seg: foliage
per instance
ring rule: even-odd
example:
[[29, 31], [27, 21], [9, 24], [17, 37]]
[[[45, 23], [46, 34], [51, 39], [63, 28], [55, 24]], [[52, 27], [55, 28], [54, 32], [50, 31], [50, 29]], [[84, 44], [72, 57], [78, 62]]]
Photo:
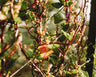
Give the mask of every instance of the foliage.
[[[53, 2], [46, 0], [8, 0], [0, 1], [0, 38], [1, 42], [0, 53], [0, 63], [1, 61], [0, 68], [0, 77], [7, 77], [11, 76], [11, 77], [15, 75], [12, 71], [12, 68], [17, 64], [19, 56], [23, 56], [19, 53], [22, 52], [27, 62], [32, 70], [32, 77], [80, 77], [88, 77], [88, 72], [84, 71], [85, 67], [84, 68], [85, 64], [89, 61], [86, 61], [86, 35], [84, 34], [86, 29], [85, 20], [85, 15], [86, 17], [85, 11], [85, 7], [86, 3], [81, 2], [83, 6], [79, 8], [79, 13], [76, 7], [75, 6], [77, 1], [73, 0], [59, 0], [59, 2]], [[55, 8], [56, 13], [52, 16], [50, 18], [50, 12], [54, 10]], [[54, 23], [50, 25], [55, 28], [57, 28], [51, 32], [50, 28], [49, 23]], [[21, 26], [19, 25], [23, 22], [26, 23]], [[23, 69], [26, 66], [24, 65]], [[17, 68], [20, 69], [22, 68]]]

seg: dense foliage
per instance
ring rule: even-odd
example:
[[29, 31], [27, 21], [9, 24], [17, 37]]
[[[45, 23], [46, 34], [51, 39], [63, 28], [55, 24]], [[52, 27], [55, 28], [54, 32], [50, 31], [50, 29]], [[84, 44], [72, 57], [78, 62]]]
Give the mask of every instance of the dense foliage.
[[[0, 63], [1, 61], [0, 68], [0, 77], [11, 77], [15, 76], [18, 72], [28, 64], [31, 67], [27, 67], [31, 69], [32, 75], [31, 77], [88, 77], [88, 73], [85, 70], [85, 64], [89, 62], [89, 61], [90, 60], [86, 61], [86, 51], [87, 47], [86, 42], [87, 38], [86, 33], [86, 27], [85, 23], [86, 17], [86, 0], [83, 0], [82, 5], [81, 3], [80, 7], [76, 7], [77, 5], [77, 1], [75, 0], [60, 0], [57, 2], [55, 2], [51, 0], [4, 0], [2, 1], [0, 0], [0, 41], [1, 39], [0, 48]], [[15, 66], [20, 62], [21, 62], [21, 69], [18, 65], [18, 70], [14, 70]], [[25, 61], [23, 60], [26, 60], [26, 64], [24, 66]]]

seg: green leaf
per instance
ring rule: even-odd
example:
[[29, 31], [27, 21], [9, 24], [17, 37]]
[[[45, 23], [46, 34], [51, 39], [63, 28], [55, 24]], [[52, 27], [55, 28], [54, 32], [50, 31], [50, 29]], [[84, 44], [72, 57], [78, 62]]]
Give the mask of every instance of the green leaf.
[[57, 24], [61, 22], [62, 20], [63, 22], [63, 18], [61, 14], [60, 13], [56, 13], [55, 15], [54, 13], [54, 23]]
[[68, 40], [72, 40], [72, 38], [73, 36], [66, 32], [62, 30], [62, 32], [64, 35]]
[[83, 12], [80, 12], [79, 15], [82, 16], [83, 14]]
[[78, 70], [73, 69], [75, 70], [68, 71], [64, 71], [64, 72], [66, 75], [66, 77], [72, 77], [76, 75], [78, 73], [76, 71]]
[[38, 60], [43, 60], [43, 58], [41, 54], [38, 54], [37, 57]]
[[58, 38], [58, 41], [62, 42], [65, 41], [66, 37], [62, 34], [60, 34]]
[[61, 26], [64, 31], [67, 31], [69, 27], [69, 24], [67, 23], [62, 23]]
[[21, 12], [20, 14], [19, 12], [19, 17], [23, 20], [29, 19], [30, 18], [29, 15], [26, 14], [26, 12]]
[[68, 8], [69, 7], [74, 3], [72, 1], [68, 1], [67, 4]]
[[27, 5], [26, 1], [23, 1], [22, 3], [21, 10], [22, 10], [26, 9], [28, 5]]
[[56, 48], [60, 48], [60, 45], [58, 44], [51, 44], [47, 46], [49, 47], [49, 48], [54, 51], [58, 49]]
[[56, 3], [52, 3], [52, 6], [56, 8], [59, 8], [64, 5], [58, 2]]
[[67, 70], [66, 75], [72, 75], [72, 74], [69, 70], [68, 72]]
[[50, 77], [54, 77], [56, 76], [50, 75]]
[[20, 17], [14, 17], [14, 21], [17, 23], [21, 23], [22, 21]]
[[27, 54], [31, 59], [33, 57], [33, 53], [30, 51], [28, 51]]
[[51, 57], [50, 58], [50, 62], [55, 65], [57, 63], [55, 58]]
[[71, 71], [72, 73], [72, 75], [76, 75], [77, 74], [77, 70], [75, 69]]
[[63, 5], [64, 0], [59, 0], [61, 4], [62, 3]]
[[71, 58], [73, 63], [76, 64], [77, 62], [76, 63], [77, 59], [76, 55], [72, 54], [71, 53], [72, 57]]
[[79, 71], [80, 75], [80, 77], [89, 77], [88, 72], [84, 71], [80, 68], [78, 71]]

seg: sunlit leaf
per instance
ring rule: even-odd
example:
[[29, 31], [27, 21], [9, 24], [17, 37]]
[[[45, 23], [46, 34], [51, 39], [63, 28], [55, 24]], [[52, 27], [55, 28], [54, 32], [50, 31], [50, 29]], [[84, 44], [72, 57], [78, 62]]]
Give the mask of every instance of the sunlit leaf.
[[50, 75], [49, 77], [56, 77], [54, 75]]
[[20, 17], [16, 17], [15, 19], [14, 17], [14, 21], [18, 23], [21, 23], [22, 21]]
[[10, 8], [11, 7], [7, 5], [8, 3], [7, 1], [6, 5], [3, 6], [2, 11], [5, 15], [8, 15]]
[[64, 73], [65, 73], [67, 77], [71, 77], [76, 76], [77, 72], [77, 70], [73, 69], [75, 70], [68, 71], [64, 71]]
[[49, 44], [48, 47], [54, 51], [58, 49], [59, 47], [60, 49], [60, 45], [58, 44]]
[[79, 15], [82, 16], [83, 14], [83, 12], [80, 12]]
[[81, 68], [78, 70], [81, 77], [89, 77], [89, 76], [87, 71], [83, 71]]
[[72, 38], [73, 36], [66, 32], [62, 30], [62, 32], [64, 35], [68, 40], [72, 40]]
[[5, 14], [0, 11], [0, 20], [6, 20], [7, 19], [6, 15], [3, 15]]

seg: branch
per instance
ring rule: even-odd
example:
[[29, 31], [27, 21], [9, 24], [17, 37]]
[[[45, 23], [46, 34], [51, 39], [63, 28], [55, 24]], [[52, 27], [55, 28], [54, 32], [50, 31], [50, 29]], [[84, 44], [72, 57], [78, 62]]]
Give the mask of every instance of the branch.
[[[30, 61], [31, 65], [35, 67], [41, 75], [43, 77], [45, 77], [38, 66], [36, 65], [34, 64], [36, 63], [31, 62], [33, 61]], [[21, 44], [22, 43], [19, 43], [21, 50], [25, 56], [27, 58], [25, 59], [29, 61], [30, 60], [26, 53], [26, 52], [23, 48]]]
[[[4, 51], [0, 53], [0, 56], [2, 56], [8, 49], [12, 47], [16, 40], [16, 38], [13, 38], [13, 41], [10, 42], [12, 42], [10, 46], [9, 44], [9, 48], [8, 46], [7, 48], [8, 44], [5, 45], [5, 49], [2, 50]], [[18, 38], [20, 36], [17, 36], [17, 40]]]
[[2, 30], [1, 34], [0, 38], [1, 36], [1, 52], [3, 52], [3, 46], [4, 36], [4, 32], [7, 25], [7, 23], [5, 23], [1, 28], [1, 32]]

